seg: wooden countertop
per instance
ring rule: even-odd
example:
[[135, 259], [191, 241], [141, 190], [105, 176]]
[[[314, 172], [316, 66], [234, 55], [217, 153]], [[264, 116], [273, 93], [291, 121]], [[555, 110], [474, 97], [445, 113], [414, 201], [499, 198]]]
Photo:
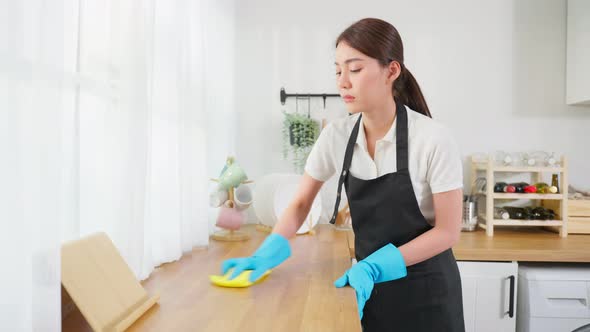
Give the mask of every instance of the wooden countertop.
[[[586, 263], [590, 262], [590, 235], [569, 234], [565, 239], [555, 233], [535, 228], [517, 228], [507, 227], [495, 229], [493, 238], [486, 236], [485, 231], [480, 229], [473, 232], [462, 232], [459, 243], [453, 247], [453, 252], [457, 260], [466, 261], [519, 261], [542, 262], [573, 262]], [[347, 235], [351, 257], [354, 257], [354, 234], [350, 231]]]
[[[240, 331], [339, 331], [361, 332], [361, 327], [357, 309], [355, 292], [351, 287], [337, 288], [332, 284], [351, 264], [345, 232], [335, 231], [331, 225], [317, 225], [314, 235], [299, 235], [290, 240], [293, 255], [277, 268], [261, 283], [245, 289], [234, 289], [217, 287], [210, 284], [208, 275], [220, 273], [221, 262], [226, 258], [247, 256], [254, 252], [267, 234], [257, 230], [253, 224], [242, 228], [252, 236], [250, 240], [242, 242], [223, 242], [211, 240], [209, 249], [196, 249], [185, 255], [179, 261], [162, 265], [143, 284], [149, 293], [160, 292], [161, 297], [159, 302], [130, 327], [129, 331], [200, 331], [223, 332]], [[78, 312], [77, 317], [74, 313], [63, 321], [63, 331], [92, 331]]]

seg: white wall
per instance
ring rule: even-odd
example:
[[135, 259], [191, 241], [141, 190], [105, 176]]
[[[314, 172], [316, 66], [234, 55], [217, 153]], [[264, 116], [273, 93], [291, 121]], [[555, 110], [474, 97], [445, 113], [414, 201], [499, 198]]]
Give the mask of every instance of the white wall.
[[566, 66], [567, 88], [566, 96], [568, 104], [590, 104], [590, 92], [588, 88], [590, 84], [590, 62], [585, 59], [590, 59], [590, 1], [584, 0], [568, 0], [567, 13], [568, 17], [567, 22], [567, 29], [568, 33], [567, 40], [567, 61], [568, 65]]
[[[465, 157], [476, 152], [544, 150], [567, 154], [570, 161], [570, 184], [590, 188], [590, 176], [586, 171], [589, 158], [586, 142], [590, 141], [590, 107], [565, 106], [566, 0], [488, 0], [484, 1], [450, 0], [445, 1], [427, 0], [365, 1], [361, 7], [360, 2], [334, 1], [288, 1], [250, 0], [236, 2], [236, 38], [235, 89], [239, 118], [237, 157], [253, 179], [268, 173], [290, 171], [292, 166], [281, 157], [281, 109], [294, 110], [295, 100], [289, 99], [284, 107], [279, 103], [279, 90], [283, 85], [289, 93], [337, 93], [333, 64], [334, 41], [338, 34], [350, 24], [363, 17], [377, 17], [389, 21], [399, 30], [404, 43], [406, 64], [422, 86], [434, 118], [452, 129]], [[329, 99], [325, 112], [320, 98], [312, 102], [312, 116], [319, 119], [346, 116], [344, 104], [339, 99]], [[336, 182], [333, 178], [324, 187], [322, 194], [328, 197], [326, 207], [333, 203]], [[465, 185], [470, 180], [465, 166]], [[327, 208], [322, 217], [327, 218], [331, 209]]]

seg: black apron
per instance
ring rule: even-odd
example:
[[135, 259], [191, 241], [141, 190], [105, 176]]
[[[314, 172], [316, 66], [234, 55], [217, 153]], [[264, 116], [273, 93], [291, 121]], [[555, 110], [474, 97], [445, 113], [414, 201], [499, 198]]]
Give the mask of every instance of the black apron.
[[[396, 148], [397, 171], [369, 180], [361, 180], [350, 174], [349, 170], [362, 116], [357, 121], [351, 134], [347, 145], [342, 172], [339, 180], [337, 198], [333, 216], [330, 222], [334, 223], [339, 208], [341, 188], [344, 182], [348, 199], [355, 238], [355, 255], [358, 262], [390, 242], [398, 248], [432, 228], [422, 214], [415, 197], [408, 168], [408, 135], [407, 112], [403, 104], [397, 101]], [[457, 264], [451, 250], [451, 248], [423, 262], [407, 267], [407, 276], [400, 279], [376, 284], [364, 308], [362, 323], [364, 332], [408, 331], [419, 332], [443, 331], [447, 332], [464, 331], [461, 282]]]

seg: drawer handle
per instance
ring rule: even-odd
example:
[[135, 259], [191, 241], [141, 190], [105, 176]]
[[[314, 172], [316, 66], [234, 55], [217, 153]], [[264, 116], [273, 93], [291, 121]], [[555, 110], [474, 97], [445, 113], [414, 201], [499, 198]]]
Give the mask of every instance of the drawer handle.
[[509, 292], [510, 290], [509, 301], [509, 309], [507, 313], [511, 319], [512, 318], [514, 317], [514, 305], [515, 277], [516, 276], [512, 275], [507, 278], [510, 280], [510, 287]]
[[582, 304], [582, 306], [586, 307], [587, 306], [587, 302], [586, 298], [558, 298], [548, 297], [550, 298], [546, 298], [551, 302], [558, 304], [573, 303], [573, 305]]

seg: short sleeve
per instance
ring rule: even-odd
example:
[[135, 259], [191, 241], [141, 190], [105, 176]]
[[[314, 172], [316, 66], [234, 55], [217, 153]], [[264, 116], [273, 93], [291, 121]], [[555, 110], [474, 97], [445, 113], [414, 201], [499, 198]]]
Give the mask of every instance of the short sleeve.
[[313, 178], [319, 181], [326, 182], [336, 171], [334, 156], [330, 153], [333, 149], [333, 133], [334, 129], [330, 123], [321, 132], [308, 157], [304, 168], [305, 172]]
[[461, 156], [457, 145], [454, 139], [450, 133], [446, 128], [441, 128], [437, 135], [434, 135], [433, 146], [429, 158], [429, 164], [427, 174], [427, 181], [431, 188], [431, 192], [434, 194], [458, 189], [463, 187], [463, 173]]

